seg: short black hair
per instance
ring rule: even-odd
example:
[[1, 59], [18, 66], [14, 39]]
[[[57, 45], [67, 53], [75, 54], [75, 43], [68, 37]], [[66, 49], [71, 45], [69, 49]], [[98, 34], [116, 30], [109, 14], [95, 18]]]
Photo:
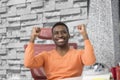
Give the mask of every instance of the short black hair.
[[52, 30], [52, 34], [53, 32], [53, 30], [56, 26], [61, 25], [66, 27], [68, 34], [69, 32], [68, 26], [64, 23], [62, 22], [57, 22], [57, 23], [53, 25]]

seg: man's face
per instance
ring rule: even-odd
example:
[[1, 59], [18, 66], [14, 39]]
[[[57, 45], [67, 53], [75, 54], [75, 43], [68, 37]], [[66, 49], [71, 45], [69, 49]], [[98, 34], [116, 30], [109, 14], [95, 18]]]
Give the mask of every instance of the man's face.
[[69, 33], [66, 28], [66, 27], [62, 25], [57, 25], [59, 26], [54, 27], [52, 35], [53, 39], [54, 43], [55, 41], [56, 46], [64, 46], [68, 44], [68, 41], [70, 37]]

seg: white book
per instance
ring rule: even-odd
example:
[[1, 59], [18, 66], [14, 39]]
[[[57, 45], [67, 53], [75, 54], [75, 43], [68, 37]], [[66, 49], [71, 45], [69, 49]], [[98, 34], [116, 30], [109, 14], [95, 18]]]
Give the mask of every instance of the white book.
[[111, 74], [112, 73], [107, 73], [105, 74], [101, 74], [97, 75], [99, 74], [93, 75], [84, 75], [82, 76], [82, 80], [110, 80]]

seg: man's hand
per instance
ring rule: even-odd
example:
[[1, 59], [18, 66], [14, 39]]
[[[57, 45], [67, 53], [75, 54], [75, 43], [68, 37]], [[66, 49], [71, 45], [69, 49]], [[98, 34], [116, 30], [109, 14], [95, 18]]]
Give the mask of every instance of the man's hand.
[[82, 35], [84, 40], [88, 39], [88, 37], [86, 29], [84, 24], [80, 24], [82, 25], [78, 25], [77, 27], [81, 35]]
[[32, 30], [30, 41], [31, 42], [35, 43], [34, 42], [35, 38], [38, 37], [41, 30], [41, 29], [37, 27], [33, 27]]

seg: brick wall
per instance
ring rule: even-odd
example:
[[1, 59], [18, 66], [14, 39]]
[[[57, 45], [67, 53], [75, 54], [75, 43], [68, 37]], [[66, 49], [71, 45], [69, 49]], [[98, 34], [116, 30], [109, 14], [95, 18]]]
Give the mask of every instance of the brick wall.
[[[24, 47], [23, 49], [24, 44], [28, 43], [28, 41], [30, 37], [31, 30], [33, 26], [43, 27], [51, 27], [55, 22], [62, 21], [66, 23], [69, 26], [71, 37], [70, 41], [80, 43], [79, 48], [84, 46], [83, 41], [81, 36], [78, 38], [77, 39], [78, 33], [77, 35], [76, 25], [83, 23], [87, 23], [87, 0], [0, 0], [0, 80], [32, 80], [31, 75], [29, 71], [29, 69], [25, 68], [23, 65]], [[53, 41], [45, 41], [37, 39], [36, 42], [37, 43], [50, 43]]]

